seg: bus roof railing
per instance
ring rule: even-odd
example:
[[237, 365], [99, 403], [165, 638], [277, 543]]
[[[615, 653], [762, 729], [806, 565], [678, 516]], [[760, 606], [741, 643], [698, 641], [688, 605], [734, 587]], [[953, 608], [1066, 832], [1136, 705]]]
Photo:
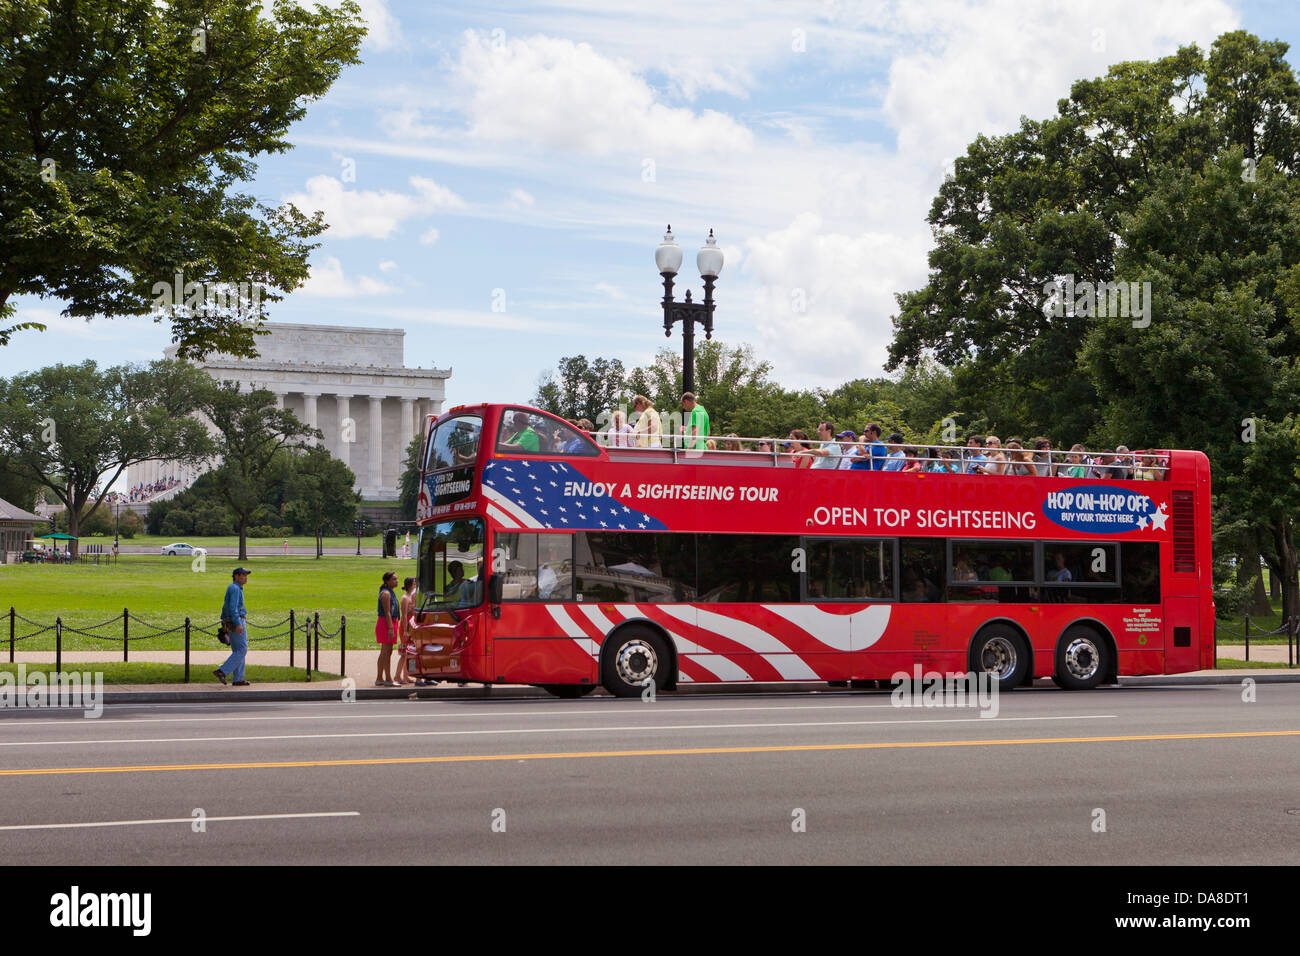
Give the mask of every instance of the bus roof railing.
[[[1047, 449], [957, 446], [926, 444], [886, 444], [895, 460], [897, 449], [903, 451], [903, 467], [890, 470], [944, 473], [1080, 478], [1099, 480], [1165, 480], [1169, 470], [1168, 450], [1119, 451], [1114, 449], [1066, 451]], [[849, 444], [862, 452], [861, 443], [731, 436], [714, 437], [715, 449], [691, 449], [684, 446], [690, 439], [684, 435], [663, 436], [658, 446], [606, 444], [614, 439], [635, 442], [641, 436], [611, 430], [586, 433], [617, 460], [666, 463], [687, 462], [724, 465], [769, 465], [773, 467], [800, 467], [802, 458], [820, 459], [812, 450], [831, 444]], [[869, 461], [870, 454], [850, 456], [857, 461]], [[1075, 467], [1084, 470], [1080, 476], [1068, 473]], [[989, 457], [1001, 451], [1005, 461]], [[1107, 475], [1096, 473], [1105, 468]]]

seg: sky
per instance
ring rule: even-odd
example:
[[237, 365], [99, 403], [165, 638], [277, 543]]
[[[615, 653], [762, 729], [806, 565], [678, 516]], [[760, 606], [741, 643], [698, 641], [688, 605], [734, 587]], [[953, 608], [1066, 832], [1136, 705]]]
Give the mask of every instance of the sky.
[[[932, 241], [925, 217], [946, 170], [976, 135], [1011, 132], [1023, 116], [1046, 118], [1076, 79], [1100, 76], [1115, 62], [1159, 57], [1193, 41], [1205, 49], [1221, 32], [1242, 27], [1268, 40], [1300, 41], [1300, 22], [1291, 3], [1214, 0], [863, 0], [617, 3], [606, 0], [448, 4], [419, 0], [359, 0], [369, 28], [361, 57], [288, 133], [294, 150], [265, 158], [245, 190], [263, 202], [324, 211], [329, 226], [311, 260], [311, 279], [271, 309], [272, 320], [404, 329], [406, 365], [450, 369], [447, 404], [527, 401], [562, 355], [604, 356], [643, 366], [664, 346], [680, 351], [680, 333], [665, 340], [654, 252], [669, 222], [685, 255], [676, 291], [702, 293], [694, 255], [712, 228], [726, 257], [716, 291], [716, 337], [729, 344], [750, 343], [786, 387], [826, 387], [882, 373], [897, 293], [923, 285]], [[62, 319], [57, 299], [17, 299], [18, 318], [45, 322], [49, 331], [20, 333], [0, 353], [0, 376], [91, 357], [104, 364], [153, 361], [169, 343], [169, 325], [147, 318]]]

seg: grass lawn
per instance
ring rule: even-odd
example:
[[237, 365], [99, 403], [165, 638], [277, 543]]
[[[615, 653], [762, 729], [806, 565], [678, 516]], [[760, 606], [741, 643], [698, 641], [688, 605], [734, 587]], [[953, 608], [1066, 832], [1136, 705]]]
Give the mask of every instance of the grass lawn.
[[1288, 669], [1288, 665], [1284, 662], [1273, 662], [1247, 661], [1232, 659], [1219, 658], [1216, 662], [1216, 669], [1241, 669], [1274, 668]]
[[[131, 648], [162, 650], [184, 649], [184, 631], [147, 640], [134, 639], [156, 630], [182, 626], [187, 615], [195, 626], [211, 626], [218, 620], [225, 590], [238, 563], [234, 557], [207, 556], [202, 571], [193, 570], [191, 559], [145, 555], [125, 555], [115, 565], [0, 565], [0, 645], [8, 644], [8, 607], [14, 606], [18, 615], [49, 626], [60, 616], [65, 625], [87, 630], [116, 616], [117, 621], [92, 631], [106, 640], [64, 632], [63, 647], [69, 650], [110, 650], [120, 654], [122, 633], [121, 615], [124, 607], [154, 628], [143, 627], [131, 621]], [[373, 649], [378, 591], [384, 570], [394, 570], [400, 579], [416, 575], [416, 561], [346, 556], [315, 558], [308, 557], [254, 556], [243, 562], [252, 571], [244, 595], [250, 623], [250, 650], [288, 648], [288, 635], [259, 642], [259, 635], [287, 631], [287, 625], [259, 628], [286, 620], [291, 607], [295, 609], [300, 629], [296, 645], [302, 647], [301, 623], [309, 614], [320, 613], [323, 649], [338, 649], [338, 638], [326, 640], [325, 632], [338, 631], [341, 614], [348, 617], [348, 649]], [[31, 651], [54, 649], [54, 633], [50, 631], [16, 643], [16, 649]], [[192, 649], [221, 649], [215, 637], [192, 632]], [[18, 638], [34, 629], [19, 621], [15, 630]]]
[[[180, 683], [184, 682], [184, 664], [137, 662], [111, 662], [107, 663], [82, 663], [64, 667], [63, 673], [103, 673], [103, 684], [159, 684]], [[250, 665], [246, 667], [246, 678], [251, 684], [270, 683], [306, 682], [305, 669], [284, 666]], [[220, 685], [209, 668], [191, 663], [190, 683]], [[338, 680], [340, 675], [325, 672], [313, 671], [313, 681]], [[51, 665], [27, 663], [26, 668], [29, 685], [32, 672], [40, 671], [48, 676], [48, 672], [41, 669]], [[17, 673], [17, 664], [0, 663], [0, 672]]]

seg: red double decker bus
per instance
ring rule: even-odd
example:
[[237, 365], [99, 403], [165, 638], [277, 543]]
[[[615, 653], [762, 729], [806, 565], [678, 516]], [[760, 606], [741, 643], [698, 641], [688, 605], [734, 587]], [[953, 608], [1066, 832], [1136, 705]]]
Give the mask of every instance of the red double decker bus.
[[669, 691], [686, 682], [883, 681], [898, 672], [993, 673], [1002, 691], [1048, 676], [1065, 688], [1086, 689], [1129, 675], [1177, 673], [1215, 666], [1207, 457], [1196, 451], [1161, 451], [1128, 466], [1136, 480], [822, 469], [784, 453], [602, 447], [567, 422], [536, 409], [492, 404], [456, 407], [428, 424], [420, 500], [418, 653], [410, 673], [446, 680], [540, 685], [561, 696], [577, 696], [599, 685], [618, 696], [640, 695], [648, 683]]

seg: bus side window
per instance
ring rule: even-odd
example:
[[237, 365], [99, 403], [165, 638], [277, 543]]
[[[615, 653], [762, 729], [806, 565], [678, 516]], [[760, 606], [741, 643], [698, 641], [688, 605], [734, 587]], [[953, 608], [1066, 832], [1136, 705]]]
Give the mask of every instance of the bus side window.
[[900, 539], [900, 554], [901, 584], [900, 597], [903, 602], [941, 602], [946, 592], [946, 541], [940, 538], [926, 539]]

